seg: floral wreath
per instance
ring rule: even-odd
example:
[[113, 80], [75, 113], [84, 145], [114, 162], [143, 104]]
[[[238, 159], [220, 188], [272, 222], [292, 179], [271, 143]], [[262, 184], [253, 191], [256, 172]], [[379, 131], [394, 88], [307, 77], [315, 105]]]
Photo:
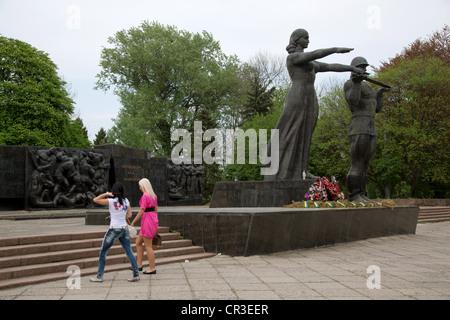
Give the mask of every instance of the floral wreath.
[[331, 177], [331, 182], [325, 177], [320, 178], [314, 183], [311, 186], [308, 191], [305, 195], [305, 200], [320, 201], [336, 201], [339, 199], [345, 200], [345, 195], [341, 190], [334, 176]]

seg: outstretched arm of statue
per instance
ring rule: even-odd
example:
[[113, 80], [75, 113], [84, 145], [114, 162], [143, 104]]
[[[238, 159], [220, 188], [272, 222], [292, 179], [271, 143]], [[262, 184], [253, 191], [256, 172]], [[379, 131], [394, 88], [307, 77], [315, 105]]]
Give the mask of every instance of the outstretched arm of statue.
[[292, 53], [288, 56], [288, 60], [290, 59], [293, 64], [302, 64], [319, 59], [323, 58], [329, 55], [336, 53], [347, 53], [355, 49], [351, 48], [339, 47], [331, 47], [333, 48], [320, 49], [309, 52], [296, 52]]
[[316, 72], [353, 72], [360, 75], [365, 75], [366, 73], [361, 69], [348, 65], [338, 64], [336, 63], [330, 64], [316, 61], [315, 63], [317, 66]]

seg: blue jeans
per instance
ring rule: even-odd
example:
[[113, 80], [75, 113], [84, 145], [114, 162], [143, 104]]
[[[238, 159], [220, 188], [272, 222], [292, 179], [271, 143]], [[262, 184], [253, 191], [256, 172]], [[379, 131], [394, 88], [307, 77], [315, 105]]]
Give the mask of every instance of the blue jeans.
[[116, 239], [120, 239], [119, 240], [129, 259], [131, 263], [133, 271], [133, 277], [139, 277], [139, 272], [136, 259], [132, 251], [131, 246], [128, 229], [124, 228], [118, 227], [120, 228], [110, 228], [105, 235], [100, 252], [99, 259], [98, 271], [97, 276], [98, 279], [103, 279], [104, 270], [106, 261], [106, 256], [107, 252], [111, 247]]

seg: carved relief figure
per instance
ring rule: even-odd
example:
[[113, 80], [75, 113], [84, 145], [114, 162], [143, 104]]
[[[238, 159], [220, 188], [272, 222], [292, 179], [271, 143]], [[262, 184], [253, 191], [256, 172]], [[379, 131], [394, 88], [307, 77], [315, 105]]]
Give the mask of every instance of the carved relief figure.
[[203, 194], [203, 178], [205, 170], [203, 166], [194, 164], [188, 164], [182, 163], [179, 165], [174, 164], [170, 159], [167, 163], [168, 181], [167, 182], [170, 200], [176, 200], [197, 198], [201, 198]]
[[30, 150], [30, 155], [35, 168], [32, 173], [28, 196], [31, 207], [41, 208], [62, 207], [88, 207], [92, 206], [92, 200], [96, 193], [101, 193], [107, 190], [107, 177], [109, 166], [102, 153], [92, 152], [87, 153], [82, 150], [73, 150], [58, 148], [51, 148], [47, 149]]

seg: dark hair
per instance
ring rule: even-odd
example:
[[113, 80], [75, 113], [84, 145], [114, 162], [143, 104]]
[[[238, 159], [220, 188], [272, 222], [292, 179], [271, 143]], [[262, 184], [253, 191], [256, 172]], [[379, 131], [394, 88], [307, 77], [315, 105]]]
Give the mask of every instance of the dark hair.
[[123, 205], [124, 193], [124, 188], [122, 184], [118, 182], [116, 182], [113, 186], [111, 192], [114, 196], [115, 197], [117, 197], [120, 204]]

